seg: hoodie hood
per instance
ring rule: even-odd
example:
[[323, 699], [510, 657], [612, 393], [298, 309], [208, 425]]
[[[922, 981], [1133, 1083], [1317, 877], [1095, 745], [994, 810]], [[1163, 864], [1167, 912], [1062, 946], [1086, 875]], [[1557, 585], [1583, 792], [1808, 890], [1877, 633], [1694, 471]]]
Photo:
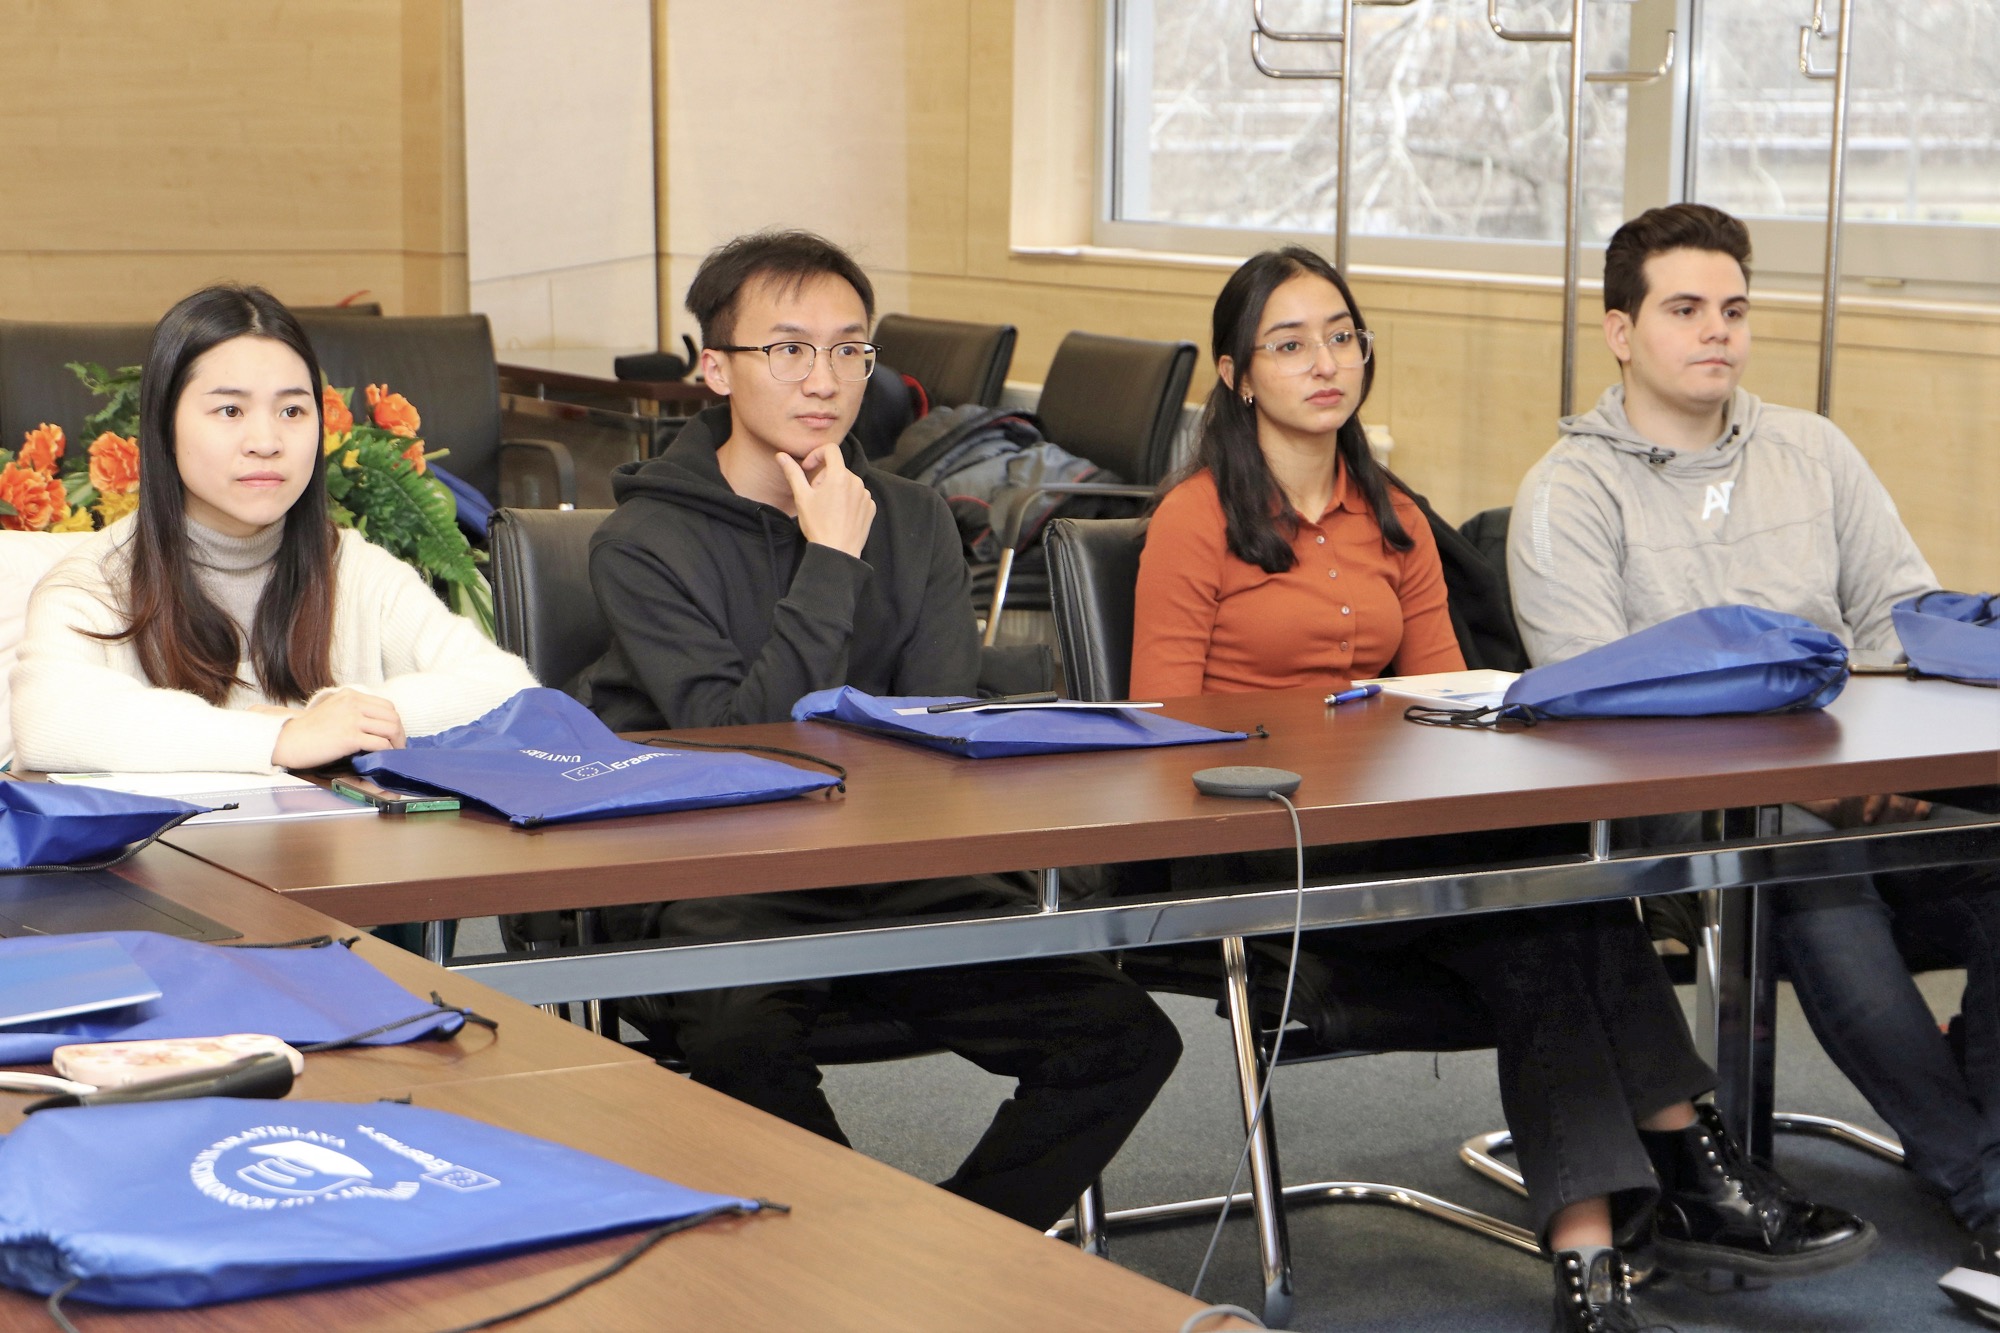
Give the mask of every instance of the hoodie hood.
[[[732, 431], [730, 407], [726, 402], [703, 410], [688, 422], [659, 458], [623, 464], [612, 473], [612, 492], [619, 506], [640, 499], [664, 502], [770, 538], [772, 524], [795, 525], [796, 520], [779, 509], [736, 493], [721, 473], [716, 452]], [[856, 437], [850, 433], [842, 443], [842, 455], [849, 470], [866, 480], [871, 469]]]
[[1731, 469], [1756, 428], [1763, 409], [1759, 399], [1740, 387], [1735, 390], [1723, 434], [1706, 450], [1677, 451], [1655, 444], [1637, 432], [1626, 416], [1624, 386], [1615, 384], [1606, 389], [1592, 410], [1562, 419], [1561, 427], [1564, 437], [1595, 438], [1615, 450], [1641, 458], [1648, 463], [1672, 473], [1702, 473]]

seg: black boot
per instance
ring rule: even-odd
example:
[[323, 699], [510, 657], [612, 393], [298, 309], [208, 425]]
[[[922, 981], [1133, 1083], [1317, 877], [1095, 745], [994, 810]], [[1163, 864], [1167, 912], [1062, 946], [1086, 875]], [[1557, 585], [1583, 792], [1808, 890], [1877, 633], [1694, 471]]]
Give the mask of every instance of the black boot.
[[1663, 1326], [1644, 1326], [1639, 1321], [1632, 1302], [1630, 1276], [1618, 1250], [1603, 1247], [1586, 1259], [1582, 1251], [1560, 1251], [1553, 1256], [1555, 1283], [1553, 1333], [1643, 1333], [1650, 1328], [1672, 1332]]
[[1821, 1273], [1858, 1260], [1872, 1249], [1878, 1237], [1874, 1226], [1841, 1209], [1811, 1202], [1771, 1170], [1752, 1163], [1728, 1135], [1713, 1105], [1699, 1104], [1696, 1123], [1677, 1131], [1640, 1133], [1660, 1181], [1661, 1196], [1656, 1208], [1656, 1248], [1662, 1268], [1683, 1272], [1715, 1270], [1756, 1277], [1781, 1278]]

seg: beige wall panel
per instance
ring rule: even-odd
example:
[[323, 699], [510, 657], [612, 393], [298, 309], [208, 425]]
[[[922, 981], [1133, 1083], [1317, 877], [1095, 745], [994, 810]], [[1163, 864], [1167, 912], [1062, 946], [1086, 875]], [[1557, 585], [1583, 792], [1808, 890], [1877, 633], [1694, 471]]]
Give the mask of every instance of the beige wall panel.
[[0, 178], [8, 181], [7, 208], [0, 211], [0, 249], [124, 250], [397, 249], [404, 241], [402, 5], [394, 0], [331, 0], [305, 5], [256, 0], [134, 4], [111, 0], [11, 0], [0, 62]]
[[361, 299], [380, 300], [392, 314], [407, 310], [405, 257], [399, 253], [316, 252], [307, 254], [254, 252], [228, 254], [137, 252], [88, 254], [0, 253], [0, 318], [39, 320], [154, 321], [179, 298], [204, 285], [224, 280], [263, 284], [289, 304], [331, 304], [357, 292], [367, 292]]
[[917, 272], [962, 273], [966, 268], [970, 133], [968, 127], [969, 101], [965, 85], [968, 67], [968, 16], [964, 6], [929, 0], [905, 0], [904, 80], [907, 135], [907, 208], [905, 268]]
[[[907, 180], [912, 137], [906, 107], [905, 5], [902, 0], [851, 0], [837, 5], [808, 0], [748, 0], [726, 5], [707, 0], [668, 0], [668, 234], [673, 255], [696, 257], [733, 236], [766, 227], [807, 227], [850, 247], [871, 270], [907, 268], [910, 195]], [[962, 177], [947, 188], [962, 191]]]
[[8, 182], [7, 207], [0, 211], [0, 317], [149, 319], [192, 288], [222, 276], [264, 282], [290, 301], [320, 304], [365, 288], [392, 313], [463, 310], [465, 294], [457, 0], [158, 0], [10, 0], [0, 62], [0, 179]]

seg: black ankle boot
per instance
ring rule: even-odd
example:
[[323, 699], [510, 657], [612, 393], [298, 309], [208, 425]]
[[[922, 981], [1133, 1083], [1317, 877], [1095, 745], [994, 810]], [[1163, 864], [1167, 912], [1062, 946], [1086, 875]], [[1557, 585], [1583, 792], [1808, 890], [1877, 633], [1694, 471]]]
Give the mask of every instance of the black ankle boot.
[[1863, 1257], [1877, 1242], [1875, 1227], [1844, 1210], [1811, 1202], [1770, 1169], [1753, 1164], [1728, 1135], [1715, 1108], [1701, 1103], [1695, 1124], [1678, 1131], [1640, 1133], [1660, 1181], [1661, 1195], [1656, 1211], [1656, 1247], [1661, 1266], [1670, 1271], [1714, 1270], [1767, 1278], [1802, 1276], [1838, 1268]]
[[1651, 1328], [1672, 1332], [1662, 1326], [1642, 1326], [1632, 1303], [1630, 1275], [1618, 1250], [1607, 1248], [1598, 1251], [1587, 1264], [1578, 1251], [1561, 1251], [1553, 1256], [1555, 1283], [1553, 1333], [1644, 1333]]

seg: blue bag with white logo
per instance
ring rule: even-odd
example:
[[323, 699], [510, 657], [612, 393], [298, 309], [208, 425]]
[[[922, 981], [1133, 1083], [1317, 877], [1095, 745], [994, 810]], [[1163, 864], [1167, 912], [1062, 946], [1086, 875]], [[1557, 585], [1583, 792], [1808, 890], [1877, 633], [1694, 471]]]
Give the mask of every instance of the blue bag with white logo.
[[108, 1306], [181, 1308], [362, 1279], [440, 1264], [474, 1261], [642, 1226], [679, 1229], [716, 1217], [760, 1211], [760, 1201], [691, 1190], [566, 1147], [435, 1110], [393, 1103], [351, 1104], [203, 1099], [42, 1110], [0, 1141], [0, 1282], [38, 1294], [56, 1293]]
[[1797, 616], [1744, 605], [1724, 605], [1689, 612], [1561, 662], [1529, 670], [1511, 684], [1499, 705], [1476, 710], [1413, 706], [1404, 713], [1409, 720], [1429, 725], [1490, 727], [1508, 721], [1532, 724], [1546, 718], [1670, 717], [1771, 713], [1824, 708], [1843, 691], [1848, 675], [1848, 650], [1839, 637]]
[[352, 763], [357, 771], [456, 794], [502, 813], [517, 826], [779, 800], [836, 785], [840, 778], [741, 753], [653, 747], [622, 740], [582, 705], [553, 688], [525, 689], [474, 722], [429, 736], [411, 738], [407, 748], [361, 754]]
[[143, 796], [84, 786], [0, 779], [0, 871], [55, 869], [60, 867], [99, 868], [118, 862], [135, 849], [189, 818], [208, 811], [209, 807], [166, 798]]
[[1937, 591], [1897, 603], [1892, 609], [1892, 619], [1912, 669], [1920, 675], [1942, 677], [1969, 683], [1987, 685], [2000, 684], [2000, 594], [1977, 594]]
[[1848, 675], [1848, 650], [1838, 636], [1798, 616], [1745, 605], [1728, 605], [1689, 612], [1570, 659], [1525, 672], [1502, 697], [1501, 716], [1564, 718], [1752, 714], [1823, 708], [1842, 692]]
[[797, 701], [791, 710], [794, 721], [817, 720], [849, 726], [970, 758], [977, 758], [1186, 745], [1246, 739], [1246, 733], [1222, 731], [1156, 715], [1149, 710], [1108, 706], [1056, 708], [1019, 707], [931, 713], [931, 705], [966, 701], [964, 697], [876, 697], [849, 686], [810, 693]]
[[300, 1046], [328, 1043], [384, 1045], [455, 1033], [464, 1024], [463, 1010], [419, 1000], [349, 948], [331, 941], [315, 947], [254, 947], [209, 945], [152, 932], [120, 931], [0, 939], [0, 971], [41, 951], [72, 947], [79, 940], [99, 938], [116, 942], [161, 992], [160, 998], [118, 1008], [0, 1028], [0, 1066], [47, 1063], [58, 1046], [74, 1043], [213, 1036], [251, 1030]]

